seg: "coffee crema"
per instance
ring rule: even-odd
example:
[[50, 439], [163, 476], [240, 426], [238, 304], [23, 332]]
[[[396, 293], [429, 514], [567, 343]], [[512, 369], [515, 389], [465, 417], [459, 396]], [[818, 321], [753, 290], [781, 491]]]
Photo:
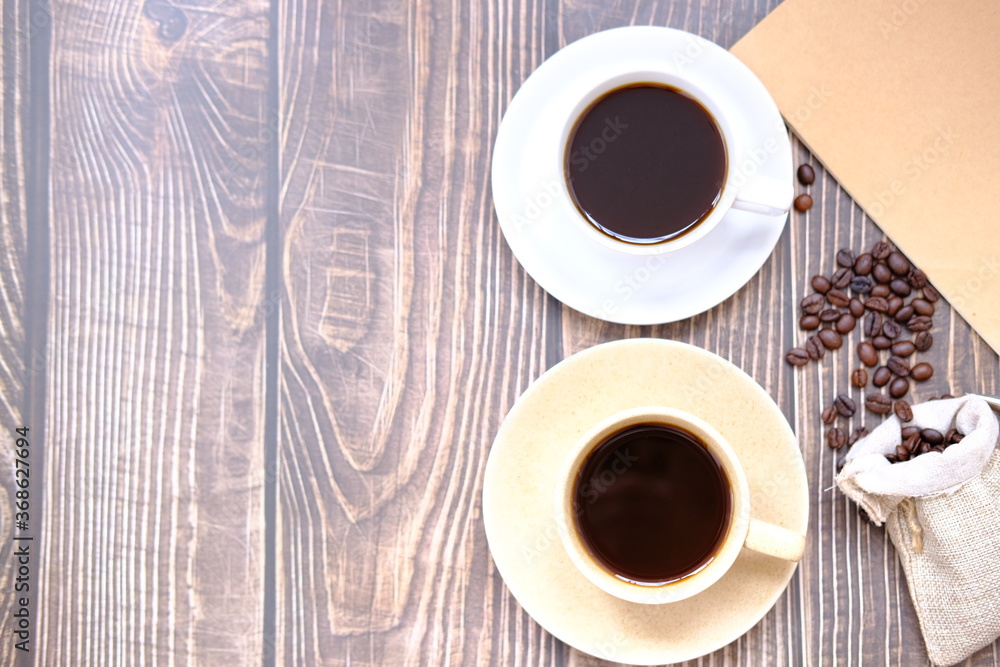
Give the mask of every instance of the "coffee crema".
[[647, 585], [673, 582], [695, 573], [711, 562], [728, 532], [731, 520], [733, 495], [729, 480], [718, 459], [697, 436], [677, 426], [649, 423], [630, 427], [608, 437], [587, 456], [575, 480], [573, 494], [577, 529], [584, 543], [598, 562], [614, 575], [627, 581]]
[[647, 244], [673, 240], [691, 231], [710, 215], [719, 200], [727, 172], [727, 159], [725, 145], [719, 126], [705, 107], [683, 91], [662, 84], [638, 83], [613, 89], [599, 98], [582, 113], [570, 135], [565, 151], [565, 173], [570, 192], [578, 209], [600, 231], [616, 239], [630, 243]]

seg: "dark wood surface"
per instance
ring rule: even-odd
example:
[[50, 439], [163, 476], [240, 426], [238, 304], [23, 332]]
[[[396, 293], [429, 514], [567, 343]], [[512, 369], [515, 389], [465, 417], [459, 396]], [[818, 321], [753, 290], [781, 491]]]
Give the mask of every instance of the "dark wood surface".
[[[524, 79], [558, 48], [595, 31], [634, 23], [683, 28], [729, 47], [777, 4], [580, 0], [531, 3], [418, 1], [141, 3], [11, 1], [3, 8], [2, 185], [0, 246], [0, 591], [0, 665], [13, 663], [13, 429], [32, 428], [33, 649], [24, 664], [382, 664], [605, 665], [568, 647], [540, 628], [509, 595], [489, 556], [480, 509], [483, 473], [493, 435], [519, 394], [550, 365], [595, 343], [651, 335], [693, 343], [727, 358], [755, 378], [779, 404], [800, 439], [810, 483], [810, 531], [806, 554], [786, 593], [756, 628], [698, 664], [927, 664], [919, 630], [897, 558], [882, 529], [869, 525], [833, 487], [836, 455], [822, 444], [821, 407], [847, 387], [854, 359], [846, 350], [799, 371], [782, 362], [785, 349], [801, 340], [795, 309], [813, 273], [831, 272], [836, 249], [868, 247], [883, 235], [825, 172], [810, 189], [818, 204], [807, 214], [794, 214], [770, 259], [749, 283], [724, 303], [687, 321], [652, 327], [617, 326], [583, 316], [549, 297], [520, 267], [499, 232], [489, 186], [492, 144], [505, 107]], [[914, 391], [916, 401], [944, 392], [1000, 394], [997, 355], [942, 301], [936, 316], [935, 377]], [[1000, 666], [1000, 644], [993, 644], [967, 664]], [[811, 158], [794, 142], [796, 164]]]

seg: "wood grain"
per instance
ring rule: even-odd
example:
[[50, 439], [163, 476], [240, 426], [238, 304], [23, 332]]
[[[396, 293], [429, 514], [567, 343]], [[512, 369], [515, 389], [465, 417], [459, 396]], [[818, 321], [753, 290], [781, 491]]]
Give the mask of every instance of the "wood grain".
[[267, 3], [230, 1], [178, 7], [162, 2], [108, 4], [68, 0], [52, 4], [51, 95], [51, 288], [47, 410], [46, 487], [37, 664], [69, 661], [87, 664], [168, 663], [253, 664], [262, 661], [263, 537], [263, 454], [264, 262]]

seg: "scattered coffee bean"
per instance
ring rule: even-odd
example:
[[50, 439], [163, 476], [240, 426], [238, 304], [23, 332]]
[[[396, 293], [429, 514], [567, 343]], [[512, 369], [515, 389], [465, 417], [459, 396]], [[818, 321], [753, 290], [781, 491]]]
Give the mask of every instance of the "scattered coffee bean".
[[939, 301], [940, 296], [937, 290], [928, 282], [922, 289], [923, 298], [932, 303]]
[[889, 288], [892, 293], [904, 297], [908, 296], [911, 292], [911, 287], [905, 280], [899, 279], [894, 279], [889, 284]]
[[885, 366], [879, 366], [874, 372], [872, 379], [873, 385], [880, 388], [886, 386], [892, 377], [891, 371]]
[[899, 276], [906, 276], [908, 273], [911, 267], [909, 262], [902, 253], [894, 250], [887, 258], [887, 264], [893, 273]]
[[870, 292], [870, 296], [886, 298], [890, 296], [891, 292], [888, 286], [884, 284], [877, 284], [872, 287]]
[[841, 312], [836, 309], [826, 309], [819, 314], [819, 320], [824, 323], [834, 322], [840, 318]]
[[930, 317], [922, 315], [915, 315], [907, 321], [906, 326], [911, 332], [920, 332], [927, 331], [932, 328], [933, 322]]
[[910, 426], [908, 427], [903, 427], [901, 430], [901, 439], [905, 440], [914, 436], [919, 436], [920, 428], [915, 426]]
[[960, 442], [964, 439], [965, 435], [959, 432], [954, 435], [950, 441], [951, 444], [956, 444]]
[[902, 332], [902, 325], [891, 319], [887, 319], [883, 324], [882, 331], [882, 335], [892, 340], [896, 339]]
[[813, 330], [819, 328], [820, 324], [820, 318], [815, 315], [804, 315], [800, 318], [799, 327], [804, 330]]
[[890, 244], [884, 241], [878, 241], [872, 246], [871, 253], [874, 259], [879, 260], [883, 260], [887, 258], [892, 251], [892, 248]]
[[854, 254], [850, 249], [844, 248], [838, 251], [836, 255], [836, 262], [838, 266], [852, 269], [856, 259]]
[[857, 353], [860, 360], [865, 366], [872, 367], [878, 364], [878, 352], [870, 342], [865, 341], [858, 344], [857, 349]]
[[933, 336], [930, 332], [918, 332], [914, 339], [914, 343], [916, 350], [921, 352], [929, 350], [933, 343]]
[[914, 268], [908, 273], [907, 280], [908, 282], [913, 289], [922, 289], [927, 283], [927, 279], [925, 273], [919, 269]]
[[906, 422], [910, 422], [913, 418], [912, 410], [910, 404], [904, 400], [900, 400], [895, 403], [893, 409], [895, 414], [899, 421], [904, 423]]
[[843, 289], [847, 287], [854, 276], [852, 270], [847, 268], [842, 267], [837, 269], [830, 279], [832, 286], [837, 289]]
[[848, 306], [850, 299], [844, 292], [839, 289], [831, 289], [825, 296], [827, 301], [832, 305], [839, 307], [843, 307]]
[[807, 194], [799, 194], [794, 201], [794, 207], [797, 211], [802, 212], [808, 211], [813, 205], [813, 198]]
[[832, 286], [828, 278], [821, 275], [815, 275], [811, 280], [811, 286], [817, 293], [825, 294]]
[[841, 314], [837, 321], [835, 322], [834, 327], [840, 334], [846, 334], [853, 330], [856, 324], [856, 318], [848, 312]]
[[815, 180], [815, 172], [812, 166], [808, 164], [801, 164], [797, 170], [797, 177], [800, 183], [804, 185], [811, 185]]
[[855, 274], [865, 276], [869, 275], [874, 264], [873, 258], [870, 253], [864, 253], [856, 257], [853, 267]]
[[848, 446], [852, 446], [860, 439], [868, 435], [868, 429], [863, 426], [854, 430], [848, 440]]
[[817, 335], [813, 335], [805, 342], [805, 349], [809, 358], [814, 361], [821, 359], [825, 356], [826, 350], [825, 346], [820, 341]]
[[889, 307], [888, 302], [885, 298], [877, 296], [870, 296], [864, 303], [865, 308], [878, 313], [886, 313]]
[[905, 305], [899, 309], [893, 317], [897, 322], [903, 323], [907, 322], [910, 318], [914, 316], [915, 310], [912, 305]]
[[888, 284], [892, 279], [892, 271], [884, 264], [876, 264], [872, 269], [871, 275], [878, 284]]
[[823, 424], [829, 425], [835, 422], [837, 418], [838, 414], [836, 410], [833, 406], [827, 406], [822, 412], [821, 417]]
[[802, 299], [800, 306], [803, 312], [807, 314], [817, 314], [822, 310], [825, 303], [825, 299], [823, 295], [814, 293]]
[[893, 296], [888, 299], [886, 312], [890, 317], [894, 317], [899, 310], [903, 307], [904, 301], [901, 297], [897, 296]]
[[890, 349], [892, 354], [898, 357], [907, 357], [913, 354], [916, 349], [914, 343], [907, 340], [894, 342]]
[[850, 397], [844, 394], [838, 395], [834, 401], [833, 406], [839, 415], [845, 417], [850, 417], [854, 415], [856, 411], [856, 404]]
[[957, 429], [953, 428], [947, 431], [944, 436], [944, 441], [947, 443], [953, 443], [954, 441], [953, 439], [958, 433]]
[[923, 428], [920, 433], [921, 438], [926, 442], [932, 445], [938, 445], [944, 443], [944, 436], [937, 430], [929, 428]]
[[908, 363], [902, 358], [895, 356], [891, 356], [885, 366], [895, 375], [899, 377], [904, 378], [910, 375], [911, 370]]
[[919, 447], [918, 454], [925, 454], [931, 451], [932, 447], [931, 443], [925, 442], [921, 442]]
[[829, 447], [836, 450], [844, 447], [846, 443], [846, 435], [842, 429], [836, 427], [828, 430], [827, 433], [827, 443]]
[[911, 304], [918, 315], [931, 316], [935, 313], [935, 306], [930, 302], [922, 298], [916, 298], [911, 301], [910, 306]]
[[909, 382], [905, 377], [898, 377], [890, 383], [888, 391], [892, 398], [898, 399], [904, 396], [908, 393], [910, 387]]
[[910, 371], [910, 375], [915, 381], [922, 382], [931, 378], [934, 373], [934, 368], [928, 362], [922, 362], [915, 365]]
[[880, 335], [883, 321], [882, 315], [878, 312], [874, 311], [871, 312], [865, 317], [863, 327], [864, 334], [869, 337], [874, 337]]
[[861, 275], [863, 276], [855, 276], [851, 281], [850, 286], [852, 291], [861, 294], [866, 294], [871, 292], [873, 287], [873, 283], [869, 277]]
[[850, 314], [856, 318], [860, 318], [864, 315], [865, 311], [865, 306], [860, 300], [856, 298], [852, 298], [848, 306]]
[[867, 385], [868, 381], [868, 372], [863, 368], [858, 368], [853, 371], [851, 375], [851, 382], [854, 387], [861, 388]]
[[842, 345], [843, 340], [841, 334], [835, 330], [830, 328], [824, 328], [819, 331], [818, 335], [819, 339], [826, 348], [831, 349], [839, 349]]
[[900, 430], [908, 430], [913, 431], [911, 435], [901, 438], [903, 447], [907, 450], [908, 453], [913, 454], [918, 451], [921, 440], [919, 427], [909, 427]]
[[908, 460], [910, 456], [910, 452], [902, 445], [897, 445], [894, 451], [895, 457], [897, 461], [903, 461]]
[[891, 348], [892, 340], [887, 337], [883, 335], [877, 335], [871, 341], [874, 347], [878, 350], [882, 350]]
[[882, 394], [869, 394], [865, 400], [865, 404], [868, 410], [874, 413], [883, 415], [887, 414], [891, 411], [892, 401]]

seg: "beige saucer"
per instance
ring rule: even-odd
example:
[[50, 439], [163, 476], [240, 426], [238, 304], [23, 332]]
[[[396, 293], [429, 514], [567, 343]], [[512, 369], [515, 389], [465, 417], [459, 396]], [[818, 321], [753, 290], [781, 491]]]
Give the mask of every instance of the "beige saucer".
[[575, 568], [562, 546], [554, 518], [556, 479], [569, 446], [597, 421], [626, 408], [655, 404], [687, 410], [710, 423], [727, 438], [744, 467], [751, 493], [751, 516], [805, 534], [808, 522], [807, 480], [798, 444], [784, 416], [765, 391], [735, 365], [705, 350], [678, 342], [652, 339], [633, 339], [598, 345], [562, 361], [531, 385], [507, 415], [492, 446], [484, 479], [483, 514], [490, 549], [499, 571], [515, 598], [541, 626], [569, 645], [598, 657], [628, 663], [650, 665], [690, 660], [719, 649], [743, 635], [770, 610], [787, 585], [797, 564], [743, 550], [730, 570], [708, 590], [684, 601], [660, 605], [628, 603], [601, 591]]

